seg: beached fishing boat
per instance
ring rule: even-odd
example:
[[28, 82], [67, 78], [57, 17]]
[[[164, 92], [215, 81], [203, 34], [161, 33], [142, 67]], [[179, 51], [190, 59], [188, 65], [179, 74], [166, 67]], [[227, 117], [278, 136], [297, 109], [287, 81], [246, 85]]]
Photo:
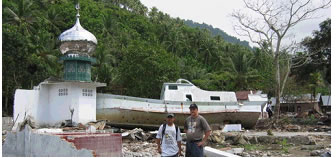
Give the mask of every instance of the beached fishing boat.
[[189, 105], [192, 103], [197, 103], [200, 115], [204, 116], [210, 124], [237, 123], [242, 124], [242, 127], [247, 128], [253, 128], [257, 121], [262, 111], [263, 106], [266, 104], [266, 101], [250, 101], [238, 103], [234, 92], [220, 91], [206, 91], [199, 88], [187, 80], [180, 79], [173, 83], [164, 83], [162, 87], [160, 99], [150, 99], [118, 95], [108, 94], [97, 94], [97, 104], [96, 114], [97, 120], [106, 120], [114, 125], [147, 126], [158, 126], [164, 122], [166, 113], [173, 113], [176, 115], [176, 119], [175, 123], [182, 127], [185, 119], [189, 116]]

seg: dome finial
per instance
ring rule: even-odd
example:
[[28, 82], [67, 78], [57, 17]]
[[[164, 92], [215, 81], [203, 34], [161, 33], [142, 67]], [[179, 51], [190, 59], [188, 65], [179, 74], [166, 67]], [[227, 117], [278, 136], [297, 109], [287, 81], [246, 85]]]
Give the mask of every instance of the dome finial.
[[80, 7], [79, 2], [75, 5], [76, 11], [77, 9], [77, 13], [76, 17], [79, 18], [80, 14], [79, 13]]

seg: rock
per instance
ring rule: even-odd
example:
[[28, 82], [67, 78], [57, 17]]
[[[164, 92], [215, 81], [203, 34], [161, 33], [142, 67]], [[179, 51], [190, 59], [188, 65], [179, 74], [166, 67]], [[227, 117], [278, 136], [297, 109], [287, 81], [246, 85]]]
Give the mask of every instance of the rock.
[[313, 150], [324, 149], [324, 146], [322, 145], [303, 145], [302, 147], [301, 145], [301, 150]]
[[217, 130], [217, 131], [212, 132], [210, 136], [210, 140], [211, 142], [221, 144], [221, 145], [225, 144], [225, 137], [222, 133], [222, 132]]
[[242, 134], [238, 134], [234, 139], [234, 141], [233, 139], [234, 144], [241, 144], [242, 145], [247, 144], [249, 143], [245, 140], [243, 135]]
[[321, 154], [319, 150], [314, 150], [310, 152], [310, 156], [320, 156]]
[[245, 157], [250, 157], [252, 156], [248, 153], [244, 153], [246, 152], [242, 153], [242, 156]]
[[2, 135], [6, 135], [7, 133], [6, 129], [5, 131], [4, 129], [2, 132]]
[[222, 132], [222, 133], [225, 137], [225, 141], [230, 140], [234, 140], [234, 138], [240, 133], [232, 132]]
[[259, 144], [258, 140], [256, 136], [250, 136], [252, 137], [247, 137], [247, 140], [252, 144]]
[[259, 136], [257, 140], [258, 140], [258, 143], [263, 144], [271, 144], [276, 143], [276, 140], [277, 138], [273, 136]]
[[298, 145], [308, 145], [312, 144], [312, 140], [309, 140], [311, 139], [307, 136], [293, 136], [289, 138], [287, 143], [292, 143]]
[[297, 125], [288, 125], [284, 127], [289, 131], [296, 132], [301, 130], [301, 127]]
[[267, 154], [268, 157], [272, 156], [271, 152], [268, 151]]

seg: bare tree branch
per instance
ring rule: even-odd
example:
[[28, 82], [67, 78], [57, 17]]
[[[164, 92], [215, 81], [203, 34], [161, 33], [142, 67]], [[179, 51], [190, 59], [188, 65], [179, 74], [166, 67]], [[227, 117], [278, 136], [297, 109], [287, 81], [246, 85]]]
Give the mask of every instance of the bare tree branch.
[[[318, 10], [330, 7], [331, 0], [327, 0], [319, 5], [313, 5], [312, 0], [289, 0], [286, 2], [283, 1], [279, 2], [275, 0], [259, 0], [255, 1], [243, 0], [247, 10], [254, 12], [256, 16], [244, 14], [240, 12], [233, 12], [231, 16], [237, 20], [239, 25], [235, 25], [234, 28], [237, 34], [247, 36], [254, 43], [258, 44], [260, 48], [267, 52], [270, 51], [274, 60], [276, 71], [275, 79], [276, 81], [276, 109], [278, 117], [279, 115], [279, 110], [280, 106], [279, 99], [282, 94], [288, 78], [291, 69], [302, 65], [311, 62], [311, 57], [316, 53], [303, 54], [300, 58], [293, 53], [288, 53], [297, 51], [295, 43], [292, 43], [285, 47], [281, 40], [287, 37], [288, 30], [292, 28], [297, 24], [305, 20], [313, 18], [313, 14]], [[280, 60], [284, 60], [287, 62], [286, 74], [281, 78], [280, 73]], [[280, 59], [280, 56], [285, 58]], [[294, 62], [293, 57], [296, 57]]]

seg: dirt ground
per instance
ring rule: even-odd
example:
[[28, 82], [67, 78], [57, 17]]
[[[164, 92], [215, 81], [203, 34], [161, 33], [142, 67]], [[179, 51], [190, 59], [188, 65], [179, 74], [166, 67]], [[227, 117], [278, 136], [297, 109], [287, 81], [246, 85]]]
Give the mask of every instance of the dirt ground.
[[[318, 123], [318, 120], [309, 118], [306, 120], [298, 120], [295, 118], [288, 118], [284, 117], [279, 121], [275, 122], [271, 120], [261, 120], [255, 129], [244, 129], [238, 132], [224, 132], [221, 130], [213, 130], [206, 145], [216, 149], [238, 155], [244, 157], [309, 157], [332, 156], [327, 154], [331, 152], [331, 128], [330, 124], [322, 124]], [[157, 147], [155, 140], [156, 132], [154, 131], [144, 130], [139, 128], [131, 129], [114, 128], [96, 123], [97, 127], [97, 132], [101, 131], [106, 132], [122, 133], [123, 137], [123, 142], [122, 146], [123, 156], [132, 157], [159, 157], [160, 155], [157, 151]], [[4, 142], [9, 129], [3, 128], [2, 134], [3, 142]], [[186, 137], [183, 133], [183, 143], [182, 141], [183, 154], [185, 151], [185, 144]], [[85, 128], [84, 124], [80, 126], [71, 128], [76, 130], [78, 129]], [[65, 131], [67, 128], [63, 128]]]

